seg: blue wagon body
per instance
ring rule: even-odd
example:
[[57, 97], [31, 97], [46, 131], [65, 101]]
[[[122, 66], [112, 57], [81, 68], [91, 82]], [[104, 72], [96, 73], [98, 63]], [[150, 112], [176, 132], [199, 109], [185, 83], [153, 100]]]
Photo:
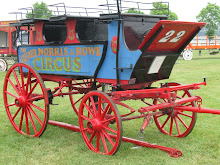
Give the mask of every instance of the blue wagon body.
[[[201, 24], [166, 21], [166, 17], [158, 16], [141, 15], [133, 14], [121, 14], [121, 22], [119, 22], [117, 14], [103, 14], [98, 17], [84, 18], [86, 17], [63, 16], [53, 17], [47, 21], [31, 20], [23, 20], [22, 25], [27, 24], [34, 24], [36, 28], [36, 39], [34, 45], [20, 46], [18, 49], [19, 62], [24, 62], [34, 67], [40, 74], [59, 75], [79, 79], [85, 79], [92, 78], [102, 83], [129, 85], [134, 84], [144, 84], [147, 86], [155, 81], [168, 78], [177, 59], [184, 48], [197, 33], [201, 28]], [[170, 35], [166, 41], [167, 34]], [[119, 46], [117, 51], [117, 41]]]

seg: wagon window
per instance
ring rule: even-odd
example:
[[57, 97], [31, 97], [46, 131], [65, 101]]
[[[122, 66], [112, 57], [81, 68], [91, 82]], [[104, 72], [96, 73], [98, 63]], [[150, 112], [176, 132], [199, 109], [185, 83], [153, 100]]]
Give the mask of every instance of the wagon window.
[[0, 31], [0, 48], [3, 48], [8, 47], [8, 33], [3, 31]]
[[28, 31], [23, 30], [19, 31], [19, 33], [18, 35], [16, 31], [12, 33], [13, 41], [15, 41], [16, 37], [18, 37], [16, 41], [17, 42], [13, 42], [13, 47], [17, 47], [16, 46], [29, 44], [28, 41]]
[[124, 34], [124, 39], [127, 46], [130, 50], [137, 50], [139, 46], [142, 42], [144, 40], [144, 36], [150, 31], [150, 29], [154, 27], [156, 23], [160, 20], [160, 18], [156, 18], [140, 17], [134, 17], [128, 16], [123, 18], [124, 22], [123, 26]]
[[94, 23], [94, 21], [84, 21], [78, 20], [76, 24], [76, 34], [78, 35], [78, 39], [81, 41], [107, 41], [108, 39], [108, 28], [107, 24], [104, 24]]
[[56, 24], [58, 23], [54, 24], [45, 24], [43, 28], [43, 34], [45, 42], [57, 42], [61, 43], [65, 42], [67, 34], [67, 28], [65, 23]]

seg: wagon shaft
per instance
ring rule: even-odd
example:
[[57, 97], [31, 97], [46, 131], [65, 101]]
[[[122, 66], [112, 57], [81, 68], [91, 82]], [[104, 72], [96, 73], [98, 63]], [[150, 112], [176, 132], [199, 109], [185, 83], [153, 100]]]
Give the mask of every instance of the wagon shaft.
[[[172, 157], [178, 157], [182, 156], [182, 152], [181, 151], [174, 148], [171, 148], [158, 145], [149, 143], [142, 141], [137, 140], [135, 139], [124, 137], [122, 137], [122, 141], [132, 143], [136, 145], [144, 147], [157, 149], [167, 152]], [[70, 130], [77, 132], [81, 132], [80, 128], [77, 126], [61, 122], [60, 122], [49, 120], [48, 123], [52, 125], [57, 126]], [[114, 139], [118, 138], [115, 135], [111, 134], [109, 136]]]
[[141, 108], [137, 111], [141, 113], [152, 111], [159, 109], [174, 108], [179, 105], [188, 103], [200, 100], [202, 98], [198, 97], [191, 97], [187, 98], [174, 101], [170, 103], [164, 103], [160, 104], [147, 107], [143, 108]]
[[200, 113], [204, 113], [215, 114], [220, 115], [220, 110], [211, 109], [198, 107], [190, 107], [182, 106], [179, 106], [175, 107], [176, 110], [183, 111], [181, 110], [194, 112]]

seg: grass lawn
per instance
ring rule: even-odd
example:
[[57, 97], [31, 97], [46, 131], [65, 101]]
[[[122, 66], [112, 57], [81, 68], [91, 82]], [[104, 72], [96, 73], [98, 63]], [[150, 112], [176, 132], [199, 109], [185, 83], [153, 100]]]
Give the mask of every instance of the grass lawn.
[[[0, 164], [87, 164], [124, 164], [128, 165], [139, 164], [151, 164], [162, 165], [167, 164], [171, 165], [182, 164], [186, 165], [203, 164], [210, 164], [215, 165], [220, 164], [220, 115], [198, 114], [196, 124], [192, 132], [185, 138], [174, 138], [160, 133], [154, 122], [151, 127], [147, 127], [145, 131], [146, 134], [145, 141], [151, 143], [156, 143], [167, 147], [176, 148], [183, 152], [183, 156], [178, 158], [173, 158], [164, 152], [156, 149], [144, 148], [139, 148], [133, 149], [134, 145], [128, 143], [122, 142], [120, 149], [114, 156], [105, 156], [97, 154], [89, 150], [85, 144], [80, 133], [73, 132], [65, 129], [49, 125], [43, 135], [39, 138], [33, 138], [21, 135], [15, 131], [8, 118], [5, 110], [3, 98], [3, 83], [6, 72], [1, 72], [0, 75], [0, 135]], [[202, 56], [198, 56], [198, 51], [194, 51], [194, 56], [192, 61], [177, 60], [169, 80], [161, 81], [164, 82], [178, 82], [182, 84], [189, 84], [203, 81], [203, 77], [207, 77], [207, 86], [202, 86], [201, 89], [192, 91], [193, 95], [197, 95], [203, 97], [203, 103], [202, 107], [207, 108], [220, 109], [220, 54], [210, 56], [207, 51], [202, 51]], [[50, 119], [65, 122], [72, 124], [78, 125], [78, 119], [72, 108], [68, 97], [62, 98], [55, 98], [54, 103], [60, 105], [50, 105]], [[137, 138], [137, 134], [142, 124], [143, 119], [139, 119], [128, 121], [123, 123], [123, 135], [132, 138]], [[134, 109], [140, 108], [139, 101], [130, 101]], [[158, 86], [160, 82], [154, 84]]]

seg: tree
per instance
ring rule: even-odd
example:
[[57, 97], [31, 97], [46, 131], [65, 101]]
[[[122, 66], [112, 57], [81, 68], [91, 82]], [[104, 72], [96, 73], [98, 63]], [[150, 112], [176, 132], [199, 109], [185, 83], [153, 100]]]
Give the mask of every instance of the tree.
[[43, 2], [39, 3], [38, 2], [34, 4], [33, 3], [33, 8], [32, 12], [29, 12], [26, 16], [26, 18], [48, 18], [52, 16], [52, 11], [48, 9], [47, 5], [45, 5], [47, 4]]
[[138, 10], [134, 8], [130, 8], [130, 10], [129, 8], [127, 12], [124, 13], [133, 13], [142, 14], [146, 14], [144, 12], [138, 11]]
[[[154, 2], [153, 5], [153, 10], [150, 11], [150, 14], [153, 15], [168, 15], [168, 20], [178, 20], [178, 18], [177, 14], [173, 12], [170, 10], [169, 10], [168, 5], [164, 4], [161, 2]], [[167, 12], [169, 11], [169, 13]]]
[[196, 19], [200, 22], [206, 22], [206, 26], [205, 26], [207, 30], [205, 33], [208, 37], [209, 39], [209, 42], [213, 37], [214, 39], [214, 36], [216, 32], [215, 32], [218, 28], [220, 25], [220, 7], [218, 5], [214, 4], [208, 3], [208, 5], [200, 11], [199, 15], [195, 17], [197, 18]]

